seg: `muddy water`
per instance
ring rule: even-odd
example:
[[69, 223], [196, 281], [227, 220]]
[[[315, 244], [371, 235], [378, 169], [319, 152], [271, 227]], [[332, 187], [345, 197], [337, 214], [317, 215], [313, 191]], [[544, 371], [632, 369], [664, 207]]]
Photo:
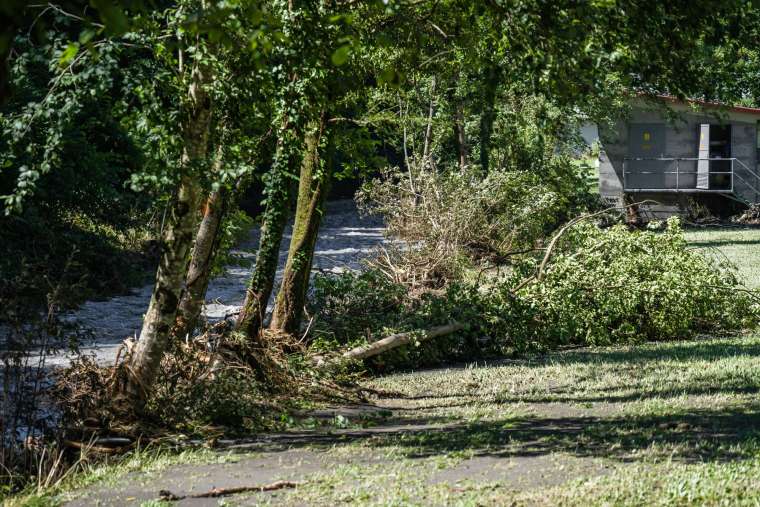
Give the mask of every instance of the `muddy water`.
[[[376, 217], [361, 217], [351, 200], [328, 202], [328, 209], [321, 228], [316, 247], [313, 271], [339, 272], [344, 270], [361, 268], [361, 260], [384, 242], [382, 221]], [[113, 361], [119, 345], [125, 338], [139, 334], [142, 316], [149, 302], [152, 288], [150, 284], [133, 291], [129, 294], [102, 301], [91, 301], [84, 304], [77, 310], [65, 316], [65, 320], [75, 323], [90, 333], [93, 338], [80, 346], [80, 352], [93, 355], [101, 362]], [[211, 321], [235, 315], [243, 302], [246, 286], [252, 268], [259, 237], [259, 229], [255, 228], [248, 239], [236, 248], [236, 253], [248, 261], [250, 266], [228, 266], [223, 274], [210, 282], [203, 314]], [[280, 253], [280, 267], [277, 274], [278, 280], [281, 276], [287, 256], [291, 231], [289, 227], [284, 237]], [[48, 365], [65, 364], [70, 360], [65, 353], [48, 358]]]

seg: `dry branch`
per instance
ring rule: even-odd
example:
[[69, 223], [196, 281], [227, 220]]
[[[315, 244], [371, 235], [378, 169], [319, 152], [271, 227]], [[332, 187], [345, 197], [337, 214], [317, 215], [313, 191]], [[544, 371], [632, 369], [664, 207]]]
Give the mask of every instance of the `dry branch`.
[[397, 333], [372, 343], [354, 348], [344, 353], [341, 357], [344, 360], [361, 360], [413, 342], [415, 339], [420, 342], [446, 335], [459, 331], [466, 327], [462, 324], [457, 322], [453, 322], [446, 325], [434, 327], [427, 330], [409, 332]]
[[103, 439], [103, 442], [95, 441], [91, 443], [88, 443], [70, 440], [64, 440], [64, 444], [66, 447], [105, 454], [121, 454], [133, 446], [133, 443], [112, 447], [105, 445], [97, 445], [100, 443], [107, 444], [112, 442], [108, 439]]
[[159, 500], [168, 501], [178, 501], [189, 498], [213, 498], [251, 492], [262, 492], [271, 491], [288, 488], [294, 488], [303, 484], [302, 482], [282, 481], [277, 481], [268, 485], [256, 486], [247, 486], [227, 488], [214, 488], [206, 492], [202, 493], [186, 495], [176, 495], [167, 490], [161, 490], [159, 494]]

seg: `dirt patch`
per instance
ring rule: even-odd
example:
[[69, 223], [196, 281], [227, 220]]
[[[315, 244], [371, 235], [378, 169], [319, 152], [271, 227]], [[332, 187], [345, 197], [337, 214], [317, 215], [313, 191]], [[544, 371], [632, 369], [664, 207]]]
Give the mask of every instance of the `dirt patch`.
[[573, 418], [593, 416], [598, 417], [607, 417], [619, 414], [623, 410], [623, 405], [619, 403], [609, 402], [581, 403], [550, 402], [544, 403], [527, 403], [520, 405], [521, 408], [540, 417], [553, 418]]

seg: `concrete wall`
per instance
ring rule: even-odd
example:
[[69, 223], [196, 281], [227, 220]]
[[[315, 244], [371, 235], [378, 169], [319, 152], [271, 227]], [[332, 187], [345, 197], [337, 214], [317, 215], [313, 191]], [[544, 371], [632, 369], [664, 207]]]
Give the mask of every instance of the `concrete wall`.
[[[601, 147], [599, 169], [600, 194], [610, 202], [622, 203], [623, 187], [623, 164], [625, 157], [629, 156], [629, 123], [649, 123], [665, 125], [665, 148], [662, 156], [676, 158], [693, 158], [698, 156], [699, 124], [731, 124], [732, 132], [731, 146], [732, 154], [757, 173], [757, 122], [760, 116], [742, 112], [694, 111], [689, 105], [669, 104], [667, 110], [660, 104], [652, 104], [641, 101], [634, 104], [630, 117], [616, 122], [611, 126], [600, 126], [599, 131]], [[686, 196], [673, 193], [641, 194], [638, 198], [651, 198], [667, 204], [661, 210], [666, 213], [676, 211], [684, 205]], [[735, 178], [735, 191], [737, 195], [752, 202], [757, 202], [760, 198], [754, 191]], [[760, 182], [739, 164], [735, 162], [734, 172], [759, 189]], [[694, 185], [696, 177], [690, 178], [682, 174], [678, 185], [682, 188]], [[696, 171], [696, 162], [681, 161], [680, 171]], [[673, 175], [667, 175], [666, 186], [674, 187]], [[674, 166], [666, 170], [676, 170]], [[686, 194], [692, 197], [699, 197], [692, 194]]]

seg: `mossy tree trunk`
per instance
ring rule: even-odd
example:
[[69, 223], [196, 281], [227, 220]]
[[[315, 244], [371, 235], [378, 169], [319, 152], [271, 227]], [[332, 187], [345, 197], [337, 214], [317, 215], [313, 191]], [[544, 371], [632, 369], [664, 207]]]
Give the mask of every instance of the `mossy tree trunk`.
[[[324, 211], [324, 205], [331, 181], [332, 171], [332, 134], [326, 134], [328, 117], [324, 112], [319, 121], [308, 130], [305, 140], [305, 153], [301, 165], [296, 213], [289, 251], [282, 282], [275, 304], [272, 316], [271, 328], [289, 334], [295, 334], [299, 332], [319, 228]], [[328, 137], [324, 160], [320, 153], [324, 137]]]
[[469, 164], [468, 155], [468, 144], [467, 140], [464, 110], [464, 105], [462, 99], [456, 94], [460, 76], [458, 71], [454, 76], [452, 84], [448, 91], [448, 101], [452, 108], [452, 124], [454, 137], [454, 141], [458, 155], [458, 164], [460, 169], [464, 169]]
[[301, 158], [301, 146], [300, 131], [297, 120], [285, 113], [285, 118], [282, 122], [272, 167], [265, 177], [265, 186], [266, 204], [262, 219], [261, 233], [255, 267], [250, 280], [243, 306], [237, 320], [236, 329], [245, 333], [249, 340], [258, 340], [273, 287], [278, 266], [281, 241], [289, 217], [294, 185], [291, 175], [295, 173]]
[[140, 336], [130, 357], [125, 381], [121, 392], [130, 406], [125, 408], [140, 411], [154, 383], [173, 328], [182, 291], [195, 232], [200, 191], [200, 186], [193, 167], [206, 161], [211, 113], [211, 102], [204, 87], [210, 82], [209, 71], [197, 63], [193, 68], [189, 90], [188, 106], [183, 127], [183, 151], [181, 157], [182, 175], [169, 209], [168, 217], [161, 236], [161, 254], [154, 288], [147, 312], [144, 317]]
[[480, 164], [484, 174], [490, 170], [490, 156], [491, 140], [496, 114], [496, 99], [498, 84], [498, 75], [497, 68], [492, 64], [488, 64], [484, 72], [483, 93], [483, 102], [480, 120], [479, 132], [480, 154]]
[[[221, 186], [216, 190], [210, 192], [203, 206], [203, 216], [197, 232], [185, 281], [185, 288], [179, 305], [174, 327], [173, 336], [183, 338], [194, 331], [198, 323], [208, 286], [214, 256], [219, 244], [221, 227], [228, 203], [229, 193], [226, 187]], [[215, 157], [213, 172], [220, 173], [223, 154], [220, 146]]]

